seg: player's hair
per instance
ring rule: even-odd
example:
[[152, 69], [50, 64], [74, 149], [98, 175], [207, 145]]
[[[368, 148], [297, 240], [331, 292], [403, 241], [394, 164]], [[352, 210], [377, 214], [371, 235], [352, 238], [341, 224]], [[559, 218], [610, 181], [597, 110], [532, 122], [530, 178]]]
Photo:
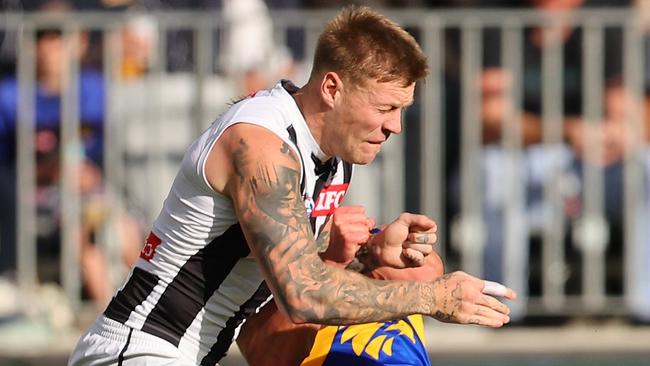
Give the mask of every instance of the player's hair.
[[427, 60], [421, 49], [413, 37], [396, 23], [368, 7], [347, 6], [332, 20], [328, 23], [319, 38], [317, 43], [311, 76], [319, 76], [329, 71], [337, 72], [342, 79], [355, 85], [363, 86], [364, 82], [368, 80], [376, 80], [380, 82], [400, 82], [405, 87], [427, 76], [428, 71]]

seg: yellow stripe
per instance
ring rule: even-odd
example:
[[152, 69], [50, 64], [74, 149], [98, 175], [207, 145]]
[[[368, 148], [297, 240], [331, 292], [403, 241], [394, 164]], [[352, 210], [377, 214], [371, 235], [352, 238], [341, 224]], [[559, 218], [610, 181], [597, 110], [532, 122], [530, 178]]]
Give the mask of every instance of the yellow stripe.
[[352, 348], [354, 352], [357, 356], [361, 355], [364, 349], [377, 331], [382, 327], [382, 323], [369, 323], [365, 324], [350, 325], [343, 333], [341, 340], [341, 344], [345, 343], [347, 340], [352, 339]]
[[305, 358], [301, 364], [301, 366], [322, 366], [330, 350], [338, 329], [338, 326], [327, 326], [320, 329], [315, 337], [314, 344], [309, 355]]
[[422, 341], [423, 345], [426, 345], [426, 342], [424, 328], [423, 316], [419, 314], [415, 314], [417, 315], [412, 315], [408, 316], [408, 318], [416, 332], [421, 341]]
[[380, 335], [369, 342], [365, 349], [366, 353], [368, 354], [376, 360], [380, 359], [379, 358], [379, 353], [382, 346], [386, 337], [386, 335]]
[[392, 347], [394, 338], [389, 338], [384, 344], [382, 348], [382, 351], [388, 355], [389, 357], [392, 356]]

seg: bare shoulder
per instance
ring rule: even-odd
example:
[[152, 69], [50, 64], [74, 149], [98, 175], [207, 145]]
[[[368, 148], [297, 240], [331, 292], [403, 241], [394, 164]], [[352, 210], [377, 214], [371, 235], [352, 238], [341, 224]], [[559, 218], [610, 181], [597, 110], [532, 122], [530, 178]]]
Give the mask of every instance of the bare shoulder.
[[[316, 266], [320, 271], [324, 265], [313, 264], [320, 260], [301, 196], [300, 185], [301, 168], [298, 158], [286, 142], [269, 130], [252, 124], [240, 123], [227, 129], [218, 145], [214, 147], [208, 162], [213, 172], [206, 172], [210, 181], [213, 173], [225, 173], [226, 179], [220, 178], [221, 189], [231, 198], [238, 222], [246, 239], [252, 254], [256, 259], [267, 284], [275, 296], [280, 308], [297, 319], [303, 320], [302, 310], [310, 307], [296, 296], [302, 293], [300, 289], [301, 282], [294, 277]], [[310, 273], [308, 281], [314, 277]], [[211, 180], [211, 184], [215, 184], [215, 180]]]
[[231, 195], [232, 184], [238, 183], [232, 180], [236, 177], [242, 180], [245, 174], [260, 173], [249, 170], [258, 168], [266, 163], [273, 165], [279, 164], [290, 167], [299, 167], [299, 161], [295, 154], [281, 138], [266, 128], [249, 123], [235, 123], [226, 129], [217, 141], [208, 156], [206, 164], [205, 171], [208, 181], [214, 190], [227, 196]]

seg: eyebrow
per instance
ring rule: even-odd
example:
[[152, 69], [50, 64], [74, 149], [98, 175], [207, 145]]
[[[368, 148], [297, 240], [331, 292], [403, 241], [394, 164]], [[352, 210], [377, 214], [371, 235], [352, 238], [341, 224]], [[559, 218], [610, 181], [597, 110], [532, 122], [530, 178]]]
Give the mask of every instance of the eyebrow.
[[386, 103], [381, 102], [375, 103], [374, 102], [375, 105], [380, 107], [384, 106], [388, 106], [392, 108], [406, 108], [412, 106], [414, 103], [414, 99], [412, 99], [407, 103], [403, 104], [386, 102]]

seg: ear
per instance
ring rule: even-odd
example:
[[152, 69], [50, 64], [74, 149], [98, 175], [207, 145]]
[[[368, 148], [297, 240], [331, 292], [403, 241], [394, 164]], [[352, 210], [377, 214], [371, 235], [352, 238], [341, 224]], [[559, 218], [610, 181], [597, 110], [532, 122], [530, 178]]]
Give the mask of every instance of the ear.
[[332, 109], [341, 95], [343, 88], [343, 81], [336, 72], [327, 72], [323, 77], [321, 81], [320, 90], [321, 97], [324, 103]]

